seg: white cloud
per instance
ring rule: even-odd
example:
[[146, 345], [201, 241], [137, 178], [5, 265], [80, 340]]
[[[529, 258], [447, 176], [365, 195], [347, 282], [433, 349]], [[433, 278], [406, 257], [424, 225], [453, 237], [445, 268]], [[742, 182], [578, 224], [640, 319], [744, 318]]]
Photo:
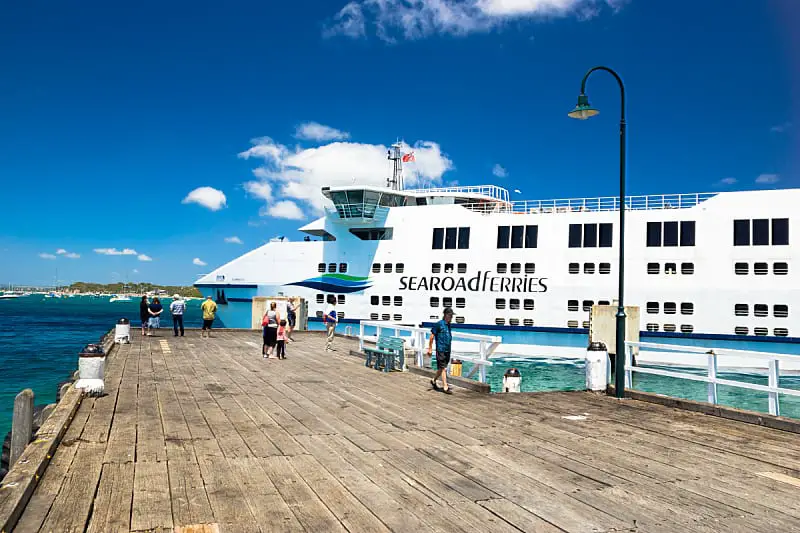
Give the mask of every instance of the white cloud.
[[[351, 185], [355, 183], [361, 185], [384, 186], [386, 178], [391, 174], [391, 162], [387, 160], [388, 147], [384, 145], [347, 142], [334, 142], [311, 148], [296, 147], [292, 149], [278, 143], [268, 137], [253, 139], [251, 148], [239, 154], [242, 159], [262, 159], [262, 165], [253, 171], [259, 180], [245, 183], [244, 188], [249, 194], [265, 200], [267, 204], [261, 211], [262, 216], [281, 216], [285, 218], [301, 218], [301, 210], [309, 206], [314, 213], [319, 213], [328, 202], [319, 191], [324, 186]], [[453, 168], [452, 161], [444, 154], [437, 142], [419, 141], [411, 145], [403, 143], [402, 152], [414, 151], [416, 162], [407, 164], [404, 168], [405, 185], [412, 187], [421, 184], [440, 183], [445, 172]], [[291, 204], [280, 203], [291, 199]]]
[[368, 26], [372, 26], [376, 35], [384, 41], [393, 42], [398, 38], [417, 39], [438, 33], [442, 34], [461, 35], [476, 32], [487, 32], [513, 20], [568, 16], [572, 15], [582, 20], [590, 19], [600, 14], [602, 8], [607, 7], [616, 11], [628, 0], [354, 0], [343, 6], [323, 32], [324, 37], [340, 35], [352, 38], [366, 37]]
[[344, 140], [349, 139], [350, 135], [349, 133], [315, 122], [308, 122], [297, 127], [295, 134], [296, 139], [315, 141], [319, 142], [337, 140]]
[[80, 254], [78, 254], [74, 252], [67, 252], [63, 254], [63, 256], [69, 259], [77, 259], [81, 257]]
[[56, 259], [56, 255], [48, 253], [39, 253], [38, 256], [43, 259], [49, 260], [53, 260]]
[[63, 255], [68, 253], [66, 249], [61, 248], [56, 251], [57, 256], [58, 255]]
[[243, 241], [237, 236], [233, 236], [229, 237], [226, 237], [224, 240], [225, 243], [236, 244], [243, 244]]
[[145, 254], [139, 254], [137, 257], [138, 260], [144, 262], [149, 262], [153, 261], [153, 258]]
[[288, 200], [283, 200], [265, 208], [264, 214], [273, 217], [295, 220], [299, 220], [305, 218], [303, 211], [300, 208], [294, 201]]
[[492, 170], [493, 175], [499, 178], [503, 178], [507, 177], [508, 173], [507, 171], [504, 167], [499, 164], [495, 164]]
[[139, 270], [138, 269], [134, 269], [133, 268], [132, 273], [137, 274], [139, 273]]
[[754, 180], [758, 184], [774, 184], [778, 182], [781, 178], [776, 174], [761, 174]]
[[284, 236], [277, 236], [270, 239], [269, 238], [269, 242], [273, 243], [276, 242], [290, 242], [289, 239]]
[[113, 248], [95, 248], [94, 252], [98, 254], [105, 255], [117, 256], [126, 255], [137, 255], [137, 251], [133, 249], [127, 248], [120, 250]]
[[205, 266], [208, 264], [199, 258], [194, 258], [192, 262], [194, 265], [199, 266]]
[[206, 186], [194, 189], [183, 199], [182, 203], [186, 204], [191, 203], [195, 203], [205, 207], [213, 211], [217, 211], [225, 207], [226, 207], [226, 196], [222, 191]]
[[719, 183], [725, 185], [731, 185], [736, 184], [738, 180], [736, 178], [732, 177], [727, 177], [722, 179], [721, 179]]
[[777, 125], [774, 126], [769, 129], [773, 133], [784, 133], [793, 127], [791, 122], [785, 122], [785, 123]]

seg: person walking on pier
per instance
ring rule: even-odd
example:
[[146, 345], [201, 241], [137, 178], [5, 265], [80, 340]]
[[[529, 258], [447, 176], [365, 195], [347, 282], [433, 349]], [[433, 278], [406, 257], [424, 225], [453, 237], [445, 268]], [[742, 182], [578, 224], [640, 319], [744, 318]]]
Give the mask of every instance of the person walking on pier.
[[452, 334], [451, 333], [451, 323], [453, 316], [453, 310], [448, 307], [444, 309], [443, 318], [433, 326], [427, 352], [428, 356], [432, 356], [432, 347], [435, 338], [436, 346], [436, 353], [437, 371], [434, 377], [431, 381], [431, 385], [434, 390], [440, 390], [436, 382], [441, 377], [443, 388], [443, 392], [447, 394], [452, 394], [451, 388], [447, 384], [447, 367], [450, 362]]
[[296, 301], [293, 299], [288, 299], [286, 308], [287, 314], [286, 318], [288, 325], [286, 332], [288, 342], [294, 342], [294, 339], [292, 339], [291, 335], [296, 325]]
[[328, 295], [327, 302], [328, 303], [323, 316], [323, 321], [325, 325], [327, 333], [326, 348], [326, 352], [330, 351], [334, 351], [333, 344], [335, 336], [335, 330], [338, 320], [337, 313], [335, 309], [336, 301], [336, 295]]
[[203, 313], [203, 324], [201, 332], [201, 337], [211, 337], [211, 330], [215, 317], [217, 309], [217, 305], [213, 300], [211, 295], [209, 295], [200, 307]]
[[178, 336], [180, 329], [180, 336], [184, 336], [184, 329], [183, 316], [185, 311], [186, 305], [180, 295], [175, 294], [169, 308], [172, 316], [174, 336]]
[[147, 333], [147, 327], [149, 322], [150, 316], [149, 307], [149, 303], [146, 295], [143, 295], [140, 302], [140, 316], [142, 331], [142, 336], [145, 336]]
[[265, 314], [262, 320], [264, 342], [262, 352], [265, 359], [271, 357], [277, 343], [277, 333], [280, 320], [280, 316], [277, 310], [277, 306], [276, 302], [271, 302], [269, 310]]
[[163, 312], [163, 307], [158, 297], [155, 297], [149, 307], [150, 319], [149, 317], [148, 327], [149, 329], [148, 336], [153, 336], [153, 330], [156, 330], [160, 328], [160, 316]]

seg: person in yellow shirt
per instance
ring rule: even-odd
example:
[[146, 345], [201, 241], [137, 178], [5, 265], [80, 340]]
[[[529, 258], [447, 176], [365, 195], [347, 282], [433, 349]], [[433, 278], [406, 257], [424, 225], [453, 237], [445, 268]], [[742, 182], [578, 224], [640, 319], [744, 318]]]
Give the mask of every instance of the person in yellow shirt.
[[201, 307], [203, 314], [203, 324], [201, 332], [201, 338], [206, 336], [210, 338], [212, 325], [217, 311], [217, 305], [213, 300], [211, 296], [207, 296]]

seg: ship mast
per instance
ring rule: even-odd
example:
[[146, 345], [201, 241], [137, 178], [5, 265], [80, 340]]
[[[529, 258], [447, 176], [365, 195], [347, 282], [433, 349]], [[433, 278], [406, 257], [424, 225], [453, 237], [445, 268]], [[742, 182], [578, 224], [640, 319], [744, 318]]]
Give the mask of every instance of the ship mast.
[[388, 152], [388, 159], [393, 161], [393, 173], [392, 177], [387, 179], [387, 187], [396, 190], [400, 191], [404, 189], [401, 146], [399, 141], [392, 145], [390, 150]]

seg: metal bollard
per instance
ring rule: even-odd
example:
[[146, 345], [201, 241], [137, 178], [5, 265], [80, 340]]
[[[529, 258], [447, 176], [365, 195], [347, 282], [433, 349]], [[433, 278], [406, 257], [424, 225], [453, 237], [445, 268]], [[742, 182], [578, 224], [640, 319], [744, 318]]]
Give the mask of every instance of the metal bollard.
[[595, 391], [605, 391], [610, 381], [610, 365], [609, 356], [605, 344], [598, 342], [593, 342], [588, 346], [585, 358], [585, 382], [586, 390]]
[[33, 427], [34, 394], [31, 389], [24, 389], [15, 398], [13, 413], [9, 462], [9, 468], [14, 465], [22, 454], [29, 441], [30, 443]]
[[130, 321], [126, 318], [120, 318], [117, 322], [115, 329], [114, 342], [118, 344], [129, 344], [131, 335], [130, 332]]
[[521, 375], [518, 369], [514, 368], [510, 368], [504, 373], [503, 382], [503, 391], [507, 393], [517, 393], [521, 392]]
[[101, 345], [89, 344], [83, 349], [79, 355], [79, 378], [75, 385], [76, 389], [84, 389], [88, 395], [101, 395], [104, 391], [104, 374], [106, 359], [106, 355]]

